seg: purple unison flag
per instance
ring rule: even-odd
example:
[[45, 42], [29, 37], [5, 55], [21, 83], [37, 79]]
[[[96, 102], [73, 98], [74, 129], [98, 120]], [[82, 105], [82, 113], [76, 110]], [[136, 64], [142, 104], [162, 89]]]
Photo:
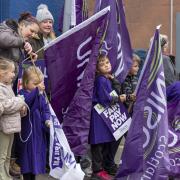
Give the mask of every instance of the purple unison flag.
[[168, 143], [169, 150], [170, 166], [170, 170], [169, 174], [174, 177], [179, 178], [180, 178], [180, 107], [180, 99], [176, 99], [176, 100], [169, 102], [168, 103], [168, 112], [169, 130], [169, 145]]
[[[84, 100], [78, 98], [72, 102], [69, 111], [68, 107], [75, 94], [76, 91], [79, 86], [84, 74], [84, 70], [86, 66], [89, 61], [91, 54], [91, 59], [94, 59], [96, 57], [95, 50], [98, 51], [96, 34], [99, 27], [103, 25], [109, 11], [109, 7], [104, 9], [79, 25], [68, 31], [54, 41], [49, 46], [45, 51], [45, 57], [47, 65], [47, 70], [51, 85], [52, 100], [51, 101], [52, 106], [57, 115], [59, 120], [62, 122], [63, 118], [63, 115], [66, 115], [63, 123], [65, 132], [68, 139], [71, 147], [74, 147], [74, 141], [69, 139], [77, 138], [76, 141], [79, 139], [73, 135], [80, 133], [79, 134], [79, 138], [84, 137], [87, 144], [87, 134], [89, 131], [89, 125], [90, 105], [85, 103], [90, 100], [92, 87], [91, 88], [92, 79], [93, 75], [86, 72], [85, 80], [83, 80], [82, 84], [86, 84], [81, 86], [82, 89], [77, 92], [82, 91]], [[72, 107], [72, 103], [76, 103], [75, 110], [78, 114], [78, 117], [83, 116], [79, 118], [87, 118], [88, 120], [81, 121], [78, 119], [72, 120], [68, 119], [71, 115], [76, 116]], [[72, 149], [76, 155], [76, 153], [81, 153], [81, 152], [78, 148], [78, 152], [76, 150]], [[94, 65], [93, 68], [87, 71], [94, 73]], [[81, 114], [82, 110], [87, 111]], [[91, 90], [88, 93], [88, 87]], [[78, 144], [83, 141], [79, 140]], [[81, 132], [85, 132], [85, 134], [81, 134]], [[73, 138], [70, 136], [74, 136]]]
[[121, 160], [123, 161], [116, 176], [118, 180], [129, 178], [130, 179], [137, 180], [141, 179], [144, 180], [148, 179], [159, 180], [163, 180], [167, 179], [167, 169], [169, 165], [168, 152], [168, 128], [167, 111], [166, 94], [166, 90], [164, 78], [164, 73], [162, 61], [162, 57], [160, 41], [159, 36], [159, 30], [157, 29], [155, 33], [153, 42], [150, 49], [141, 75], [137, 93], [137, 99], [133, 110], [133, 114], [132, 121], [126, 140], [124, 149]]
[[98, 38], [93, 42], [94, 46], [93, 44], [91, 55], [89, 61], [84, 72], [83, 78], [81, 81], [80, 86], [77, 90], [68, 108], [67, 112], [64, 116], [63, 123], [63, 129], [65, 133], [71, 148], [75, 155], [80, 156], [85, 154], [87, 150], [88, 144], [88, 140], [90, 124], [90, 120], [92, 107], [92, 100], [94, 84], [95, 73], [96, 69], [96, 65], [98, 54], [99, 47], [100, 43], [100, 38]]
[[119, 81], [123, 82], [132, 64], [132, 52], [130, 40], [128, 30], [126, 25], [124, 9], [123, 8], [122, 0], [96, 0], [96, 12], [105, 7], [110, 6], [110, 12], [107, 25], [106, 30], [104, 34], [104, 40], [102, 44], [102, 46], [100, 50], [101, 54], [104, 54], [108, 56], [112, 65], [113, 72]]

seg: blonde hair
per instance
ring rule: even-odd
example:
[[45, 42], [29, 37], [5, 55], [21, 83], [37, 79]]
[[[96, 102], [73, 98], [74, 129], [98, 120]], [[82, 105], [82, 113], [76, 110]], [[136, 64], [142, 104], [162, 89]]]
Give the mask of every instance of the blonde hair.
[[8, 69], [14, 65], [14, 62], [12, 60], [2, 57], [0, 57], [0, 73], [7, 71]]
[[37, 84], [41, 83], [43, 81], [44, 77], [44, 76], [41, 70], [37, 67], [33, 66], [30, 66], [24, 70], [22, 78], [22, 85], [25, 90], [27, 87], [27, 83], [28, 85], [29, 81], [33, 79], [33, 80], [37, 81]]
[[54, 32], [55, 31], [51, 31], [48, 35], [49, 38], [53, 40], [57, 37], [56, 36]]

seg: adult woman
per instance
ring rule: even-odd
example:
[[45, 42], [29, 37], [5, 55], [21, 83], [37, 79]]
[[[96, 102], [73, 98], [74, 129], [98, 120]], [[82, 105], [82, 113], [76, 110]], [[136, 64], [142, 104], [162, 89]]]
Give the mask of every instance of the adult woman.
[[29, 13], [24, 13], [20, 15], [20, 17], [17, 24], [16, 20], [11, 19], [7, 20], [0, 24], [0, 53], [2, 57], [7, 57], [5, 58], [11, 59], [15, 62], [16, 70], [16, 77], [18, 73], [18, 66], [21, 61], [25, 58], [26, 54], [31, 54], [34, 59], [34, 60], [38, 58], [36, 54], [32, 52], [32, 46], [26, 41], [35, 34], [37, 34], [39, 30], [39, 26], [37, 20]]
[[21, 56], [23, 54], [24, 54], [23, 50], [27, 51], [25, 52], [29, 54], [33, 53], [32, 52], [32, 48], [31, 45], [27, 42], [26, 41], [35, 34], [37, 34], [39, 30], [39, 26], [37, 20], [29, 13], [24, 13], [20, 15], [18, 22], [18, 23], [15, 21], [11, 19], [7, 20], [0, 24], [0, 52], [1, 56], [9, 58], [18, 63], [20, 62]]
[[[34, 51], [36, 52], [37, 51], [45, 45], [47, 44], [54, 39], [55, 39], [55, 35], [53, 29], [54, 18], [53, 17], [51, 13], [48, 9], [47, 5], [43, 4], [40, 4], [37, 9], [37, 11], [36, 18], [39, 23], [40, 31], [38, 35], [39, 36], [35, 36], [29, 41], [32, 46]], [[42, 50], [36, 54], [38, 54], [38, 59], [44, 59], [44, 51]]]

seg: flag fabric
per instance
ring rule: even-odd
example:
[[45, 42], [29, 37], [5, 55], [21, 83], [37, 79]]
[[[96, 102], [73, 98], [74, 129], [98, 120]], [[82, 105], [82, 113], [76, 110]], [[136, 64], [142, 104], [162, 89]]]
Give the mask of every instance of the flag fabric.
[[49, 159], [50, 171], [50, 175], [55, 178], [61, 180], [83, 180], [85, 174], [84, 173], [81, 169], [80, 164], [77, 164], [73, 153], [70, 148], [68, 142], [64, 133], [62, 127], [59, 122], [50, 104], [49, 105], [49, 106], [51, 114], [51, 119], [50, 119], [52, 123], [50, 125], [50, 148]]
[[168, 86], [166, 91], [167, 95], [167, 98], [168, 102], [180, 100], [180, 81], [177, 81], [175, 82], [169, 86]]
[[[83, 154], [87, 144], [89, 129], [89, 118], [91, 109], [91, 105], [89, 101], [91, 97], [93, 75], [95, 71], [95, 66], [94, 62], [97, 58], [98, 49], [99, 45], [99, 36], [97, 39], [97, 29], [103, 25], [109, 11], [109, 8], [106, 8], [101, 11], [87, 20], [68, 31], [51, 43], [50, 44], [45, 51], [45, 56], [47, 67], [48, 76], [50, 80], [51, 84], [51, 103], [54, 110], [59, 120], [62, 122], [63, 118], [65, 118], [63, 122], [63, 127], [73, 152], [75, 153], [75, 155]], [[89, 66], [89, 70], [84, 71], [89, 61], [90, 60], [93, 62], [87, 66]], [[81, 81], [85, 73], [86, 75], [81, 83]], [[71, 102], [74, 96], [77, 97]], [[82, 83], [81, 89], [78, 88]], [[71, 118], [72, 114], [74, 118]], [[78, 144], [81, 147], [77, 147]], [[78, 91], [75, 96], [77, 89]]]
[[108, 56], [110, 60], [112, 67], [113, 72], [119, 81], [123, 82], [132, 64], [132, 51], [128, 30], [126, 24], [125, 15], [123, 7], [122, 0], [96, 0], [95, 11], [96, 12], [105, 7], [110, 6], [110, 12], [108, 20], [106, 27], [106, 30], [104, 34], [104, 40], [101, 46], [100, 53]]
[[86, 154], [88, 146], [88, 141], [90, 125], [91, 114], [92, 104], [92, 98], [93, 94], [94, 82], [96, 68], [96, 64], [98, 56], [98, 52], [100, 41], [98, 38], [93, 42], [94, 46], [93, 44], [91, 55], [88, 63], [84, 72], [84, 74], [80, 84], [80, 86], [77, 90], [73, 98], [63, 119], [63, 128], [66, 135], [70, 144], [72, 150], [77, 156], [81, 156]]
[[167, 87], [167, 91], [168, 109], [168, 115], [169, 133], [169, 145], [168, 143], [169, 150], [170, 166], [170, 170], [169, 175], [176, 178], [180, 178], [180, 136], [180, 94], [180, 82], [178, 81]]
[[88, 19], [88, 13], [87, 0], [67, 0], [69, 1], [65, 1], [64, 6], [61, 12], [60, 11], [59, 20], [59, 31], [64, 32], [73, 27], [79, 24], [87, 19]]
[[170, 167], [169, 175], [174, 176], [172, 177], [180, 178], [180, 99], [178, 100], [177, 98], [177, 100], [169, 102], [168, 103], [168, 111], [169, 129], [169, 143], [168, 145], [169, 149]]
[[116, 176], [117, 180], [126, 179], [138, 180], [140, 179], [144, 180], [148, 179], [159, 180], [163, 180], [167, 179], [167, 169], [169, 168], [168, 145], [168, 127], [166, 95], [166, 91], [162, 58], [161, 48], [159, 35], [159, 31], [157, 28], [156, 30], [153, 41], [150, 49], [143, 69], [141, 74], [137, 92], [136, 96], [136, 100], [133, 112], [132, 122], [125, 142], [125, 146], [123, 152], [121, 160], [122, 160], [119, 170]]

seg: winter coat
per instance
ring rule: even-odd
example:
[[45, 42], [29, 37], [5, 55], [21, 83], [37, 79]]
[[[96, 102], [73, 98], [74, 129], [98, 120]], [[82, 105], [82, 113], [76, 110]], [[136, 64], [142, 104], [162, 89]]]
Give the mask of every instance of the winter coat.
[[23, 38], [15, 31], [9, 27], [7, 26], [5, 22], [4, 22], [0, 24], [0, 56], [8, 58], [18, 63], [20, 60], [21, 54], [22, 56], [21, 48], [23, 48], [24, 42]]
[[102, 143], [115, 141], [115, 139], [114, 137], [105, 123], [101, 117], [94, 108], [94, 106], [98, 103], [106, 107], [115, 103], [119, 102], [119, 98], [117, 97], [110, 96], [110, 94], [113, 90], [111, 81], [104, 76], [102, 75], [98, 76], [97, 76], [95, 81], [93, 99], [93, 104], [91, 117], [90, 130], [89, 138], [90, 144], [97, 144]]
[[175, 67], [173, 63], [171, 61], [170, 57], [166, 55], [163, 55], [163, 65], [164, 69], [165, 81], [166, 87], [172, 84], [176, 81], [177, 78], [176, 77]]
[[[16, 148], [18, 149], [17, 152], [18, 159], [17, 161], [21, 168], [21, 173], [23, 174], [28, 173], [32, 173], [36, 175], [39, 174], [43, 174], [45, 173], [46, 165], [46, 148], [47, 144], [46, 137], [46, 132], [49, 130], [45, 125], [46, 120], [50, 120], [50, 113], [48, 105], [45, 98], [42, 94], [39, 94], [39, 92], [38, 87], [30, 92], [26, 90], [22, 89], [20, 92], [21, 95], [24, 95], [25, 99], [25, 101], [29, 107], [30, 111], [27, 116], [26, 116], [22, 118], [21, 131], [21, 135], [22, 139], [23, 140], [17, 139], [17, 144]], [[26, 141], [27, 142], [22, 142], [22, 140]]]
[[[31, 38], [29, 41], [29, 42], [31, 45], [34, 53], [35, 52], [37, 51], [44, 46], [43, 38], [42, 34], [39, 33], [39, 35], [38, 33], [39, 39], [35, 38]], [[44, 49], [41, 50], [41, 51], [37, 53], [38, 57], [38, 59], [44, 59]]]
[[4, 109], [3, 113], [0, 117], [0, 131], [2, 131], [6, 134], [17, 133], [15, 132], [20, 132], [21, 128], [21, 124], [20, 109], [25, 105], [24, 98], [22, 97], [15, 97], [14, 93], [11, 87], [11, 85], [5, 85], [1, 83], [0, 84], [0, 102], [1, 102]]
[[127, 108], [128, 108], [130, 104], [132, 101], [129, 95], [133, 93], [134, 93], [136, 87], [138, 82], [138, 80], [137, 76], [133, 75], [128, 75], [122, 84], [122, 93], [125, 94], [126, 94], [126, 99], [125, 103], [124, 103]]

